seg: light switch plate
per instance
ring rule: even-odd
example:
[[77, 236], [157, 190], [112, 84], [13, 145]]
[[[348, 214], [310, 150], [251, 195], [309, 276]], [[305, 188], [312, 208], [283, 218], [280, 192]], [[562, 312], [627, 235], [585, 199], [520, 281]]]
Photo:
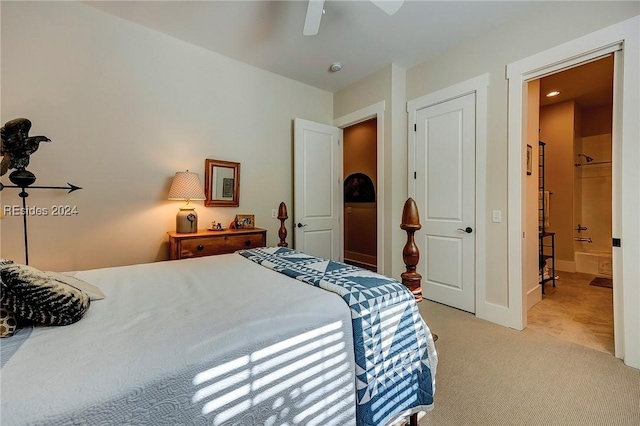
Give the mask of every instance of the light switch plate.
[[501, 223], [502, 220], [501, 215], [501, 211], [499, 210], [493, 210], [492, 215], [492, 221], [495, 223]]

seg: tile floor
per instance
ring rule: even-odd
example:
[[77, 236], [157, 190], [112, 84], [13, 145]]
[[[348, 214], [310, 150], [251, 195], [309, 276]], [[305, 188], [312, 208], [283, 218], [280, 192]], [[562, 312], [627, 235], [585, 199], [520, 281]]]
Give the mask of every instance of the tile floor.
[[613, 289], [588, 285], [595, 276], [588, 274], [556, 271], [557, 278], [555, 289], [550, 282], [546, 284], [543, 299], [531, 308], [528, 313], [528, 328], [539, 330], [566, 340], [612, 354], [614, 354], [613, 297]]

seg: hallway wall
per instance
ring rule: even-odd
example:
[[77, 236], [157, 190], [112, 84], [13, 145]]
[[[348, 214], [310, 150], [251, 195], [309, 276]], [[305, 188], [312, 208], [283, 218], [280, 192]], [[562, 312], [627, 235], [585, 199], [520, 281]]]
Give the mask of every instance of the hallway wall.
[[575, 134], [575, 121], [576, 107], [574, 101], [567, 101], [540, 108], [540, 139], [547, 143], [545, 150], [545, 162], [546, 188], [553, 193], [550, 197], [549, 204], [549, 232], [556, 232], [555, 241], [556, 268], [570, 272], [575, 272], [573, 231], [574, 225], [574, 155], [573, 151]]

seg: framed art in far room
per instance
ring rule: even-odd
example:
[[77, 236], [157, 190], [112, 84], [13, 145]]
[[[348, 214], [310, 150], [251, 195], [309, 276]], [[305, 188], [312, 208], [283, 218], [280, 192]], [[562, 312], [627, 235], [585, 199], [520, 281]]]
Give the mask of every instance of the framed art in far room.
[[253, 229], [255, 226], [255, 219], [254, 215], [250, 215], [246, 214], [248, 215], [237, 215], [236, 223], [238, 228], [241, 229]]
[[527, 145], [526, 158], [526, 171], [527, 175], [532, 175], [532, 159], [533, 161], [532, 154], [532, 147], [531, 145]]
[[223, 184], [222, 197], [225, 198], [232, 198], [233, 196], [234, 180], [233, 178], [223, 178]]

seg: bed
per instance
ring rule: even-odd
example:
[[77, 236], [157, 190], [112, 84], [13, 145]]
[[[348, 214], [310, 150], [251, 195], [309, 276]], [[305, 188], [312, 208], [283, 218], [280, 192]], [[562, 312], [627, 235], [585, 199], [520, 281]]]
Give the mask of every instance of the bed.
[[[431, 332], [419, 316], [413, 293], [396, 281], [358, 268], [313, 257], [283, 246], [248, 250], [232, 254], [76, 272], [74, 277], [98, 287], [107, 297], [93, 301], [81, 320], [64, 327], [39, 326], [23, 328], [11, 338], [2, 340], [1, 399], [1, 422], [8, 425], [323, 425], [375, 426], [391, 424], [409, 415], [415, 424], [417, 412], [432, 410], [437, 358]], [[364, 291], [345, 290], [345, 286], [362, 284], [378, 296], [367, 300], [351, 300]], [[323, 264], [332, 274], [317, 275], [318, 265]], [[383, 309], [378, 311], [373, 301], [376, 297]], [[405, 258], [413, 256], [406, 246]]]

